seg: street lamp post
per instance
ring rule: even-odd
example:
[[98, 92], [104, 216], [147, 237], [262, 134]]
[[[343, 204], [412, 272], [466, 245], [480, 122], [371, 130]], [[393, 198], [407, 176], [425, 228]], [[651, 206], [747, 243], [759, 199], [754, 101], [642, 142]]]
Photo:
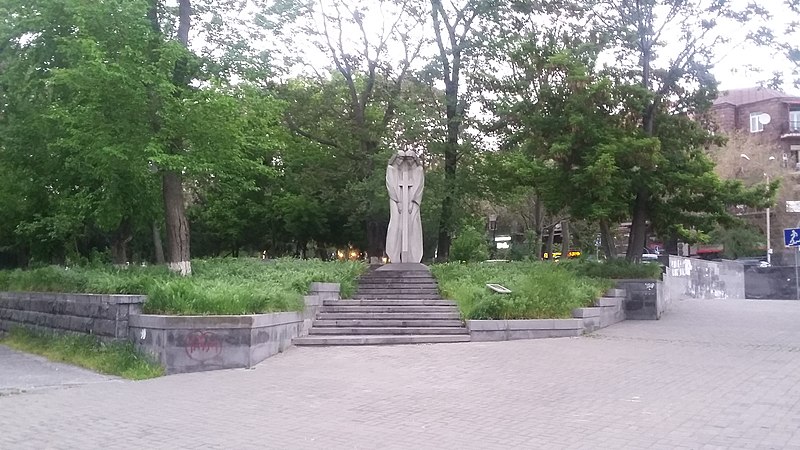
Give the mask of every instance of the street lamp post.
[[[766, 209], [766, 229], [767, 251], [767, 264], [771, 265], [771, 257], [772, 253], [771, 240], [771, 210], [769, 206]], [[746, 154], [742, 153], [739, 157], [748, 161], [751, 159]], [[768, 187], [770, 183], [770, 178], [769, 174], [765, 172], [764, 175], [766, 178]], [[771, 162], [777, 159], [773, 156], [769, 156], [768, 161]]]
[[[767, 264], [771, 266], [771, 256], [772, 252], [771, 243], [771, 225], [770, 208], [769, 205], [766, 209], [766, 220], [767, 252]], [[768, 187], [770, 183], [769, 173], [766, 176], [767, 182]], [[775, 160], [774, 156], [770, 156], [770, 160]]]

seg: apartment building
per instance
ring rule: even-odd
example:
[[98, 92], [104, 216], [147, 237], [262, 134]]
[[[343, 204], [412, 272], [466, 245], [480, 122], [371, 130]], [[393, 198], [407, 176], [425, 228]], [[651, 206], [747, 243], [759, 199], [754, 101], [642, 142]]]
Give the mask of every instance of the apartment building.
[[[749, 183], [781, 178], [782, 184], [776, 206], [770, 210], [770, 242], [775, 263], [788, 263], [793, 254], [784, 248], [782, 229], [799, 226], [800, 214], [787, 209], [786, 201], [800, 200], [800, 112], [800, 97], [791, 96], [774, 89], [759, 87], [721, 91], [711, 110], [718, 132], [728, 135], [730, 148], [725, 156], [729, 161], [718, 161], [718, 165], [739, 168], [736, 172], [723, 174], [739, 178]], [[738, 208], [736, 213], [759, 227], [766, 235], [767, 229], [767, 211]]]

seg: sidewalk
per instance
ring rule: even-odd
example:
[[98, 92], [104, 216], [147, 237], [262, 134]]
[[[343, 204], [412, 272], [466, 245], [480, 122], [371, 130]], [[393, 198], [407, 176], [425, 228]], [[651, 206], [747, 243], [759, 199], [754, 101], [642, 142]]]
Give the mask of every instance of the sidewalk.
[[70, 365], [51, 362], [42, 357], [18, 352], [7, 347], [0, 345], [0, 396], [41, 389], [67, 387], [118, 380], [117, 378], [103, 375]]

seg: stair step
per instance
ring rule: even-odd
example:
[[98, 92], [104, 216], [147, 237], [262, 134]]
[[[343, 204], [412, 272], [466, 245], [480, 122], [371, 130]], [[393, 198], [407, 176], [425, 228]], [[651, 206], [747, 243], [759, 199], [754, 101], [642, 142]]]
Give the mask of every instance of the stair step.
[[456, 312], [442, 313], [372, 313], [368, 312], [340, 313], [332, 313], [322, 312], [317, 315], [317, 319], [322, 320], [346, 320], [350, 319], [375, 320], [442, 320], [460, 319], [460, 315]]
[[456, 306], [456, 303], [450, 300], [438, 299], [346, 299], [342, 300], [324, 300], [323, 306]]
[[293, 339], [293, 343], [298, 346], [309, 345], [385, 345], [410, 344], [470, 342], [470, 335], [396, 335], [357, 335], [355, 336], [307, 336]]
[[458, 334], [469, 334], [468, 330], [464, 327], [314, 327], [309, 330], [310, 335], [397, 335], [418, 334], [416, 335], [429, 334], [447, 335]]
[[436, 297], [439, 296], [439, 289], [406, 289], [400, 288], [398, 289], [360, 289], [356, 291], [355, 295], [409, 295], [432, 296]]
[[353, 300], [426, 300], [437, 300], [441, 299], [438, 293], [434, 294], [405, 294], [401, 293], [389, 294], [372, 294], [368, 293], [362, 294], [357, 294], [353, 295]]
[[436, 280], [430, 273], [424, 272], [388, 272], [376, 273], [372, 272], [362, 276], [360, 279], [385, 279], [389, 280], [406, 279], [419, 279]]
[[318, 327], [322, 328], [341, 327], [382, 327], [386, 328], [399, 327], [463, 327], [464, 325], [460, 319], [438, 319], [434, 320], [426, 319], [316, 319], [312, 325], [312, 329]]
[[413, 279], [408, 280], [396, 279], [359, 279], [359, 285], [373, 286], [374, 285], [386, 285], [399, 286], [412, 285], [427, 286], [434, 286], [438, 285], [437, 281], [432, 279], [431, 280]]
[[416, 292], [425, 293], [432, 293], [439, 294], [439, 287], [420, 287], [398, 286], [394, 287], [378, 286], [370, 287], [372, 286], [362, 286], [357, 287], [357, 292], [366, 292], [371, 293], [375, 292], [388, 293], [418, 293]]
[[456, 307], [447, 305], [443, 306], [363, 306], [359, 305], [351, 306], [343, 305], [329, 306], [325, 305], [321, 312], [326, 313], [415, 313], [459, 313]]

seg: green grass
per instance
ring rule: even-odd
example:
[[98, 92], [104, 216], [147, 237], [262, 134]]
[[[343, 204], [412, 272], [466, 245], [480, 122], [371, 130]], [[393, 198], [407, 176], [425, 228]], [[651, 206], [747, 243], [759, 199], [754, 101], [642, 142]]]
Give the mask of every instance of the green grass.
[[[615, 284], [610, 280], [580, 275], [564, 265], [538, 262], [511, 262], [507, 263], [474, 263], [466, 264], [452, 263], [432, 266], [432, 271], [438, 280], [442, 295], [457, 302], [463, 317], [467, 319], [515, 319], [570, 318], [572, 309], [579, 307], [590, 306], [592, 302]], [[498, 283], [512, 290], [512, 294], [501, 294], [492, 292], [486, 287], [486, 283]]]
[[357, 278], [366, 269], [366, 265], [356, 262], [324, 262], [317, 260], [280, 259], [267, 262], [248, 258], [193, 260], [193, 276], [184, 278], [171, 273], [165, 268], [160, 266], [119, 269], [111, 267], [76, 267], [66, 268], [53, 266], [30, 270], [0, 271], [0, 291], [25, 291], [118, 294], [145, 294], [149, 297], [144, 309], [146, 313], [184, 315], [230, 315], [303, 310], [302, 296], [307, 292], [311, 282], [333, 282], [342, 284], [342, 296], [347, 297], [355, 291]]
[[43, 356], [53, 361], [63, 362], [87, 368], [105, 374], [118, 376], [134, 380], [148, 379], [164, 375], [163, 368], [153, 362], [146, 356], [136, 351], [131, 343], [103, 343], [93, 336], [61, 335], [34, 332], [25, 328], [18, 327], [12, 329], [0, 342], [14, 349]]
[[613, 279], [660, 279], [661, 273], [661, 266], [655, 262], [651, 262], [638, 264], [628, 262], [623, 259], [617, 259], [601, 262], [576, 259], [570, 259], [572, 260], [560, 261], [557, 264], [579, 275], [598, 278]]

